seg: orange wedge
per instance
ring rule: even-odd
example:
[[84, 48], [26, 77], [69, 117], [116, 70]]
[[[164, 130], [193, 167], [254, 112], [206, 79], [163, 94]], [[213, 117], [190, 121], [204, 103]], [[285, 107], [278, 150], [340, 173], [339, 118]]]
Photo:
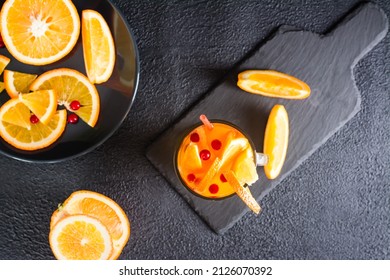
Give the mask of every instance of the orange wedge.
[[271, 179], [275, 179], [280, 173], [284, 163], [286, 157], [288, 145], [289, 135], [289, 121], [287, 112], [283, 105], [275, 105], [272, 109], [269, 116], [266, 127], [264, 139], [264, 152], [268, 157], [268, 163], [264, 166], [264, 170], [267, 178]]
[[5, 70], [3, 75], [5, 88], [8, 94], [11, 98], [15, 98], [18, 97], [19, 93], [25, 93], [29, 92], [29, 88], [32, 83], [37, 77], [39, 75], [23, 73], [9, 70]]
[[0, 73], [1, 75], [8, 64], [9, 64], [10, 60], [8, 57], [1, 55], [0, 56]]
[[241, 72], [238, 76], [238, 80], [237, 84], [241, 89], [250, 93], [263, 95], [263, 96], [279, 98], [292, 99], [303, 99], [309, 96], [311, 91], [309, 86], [304, 82], [290, 75], [283, 73], [271, 70], [246, 70], [248, 71]]
[[190, 142], [192, 143], [189, 143], [184, 152], [183, 156], [183, 160], [185, 164], [185, 168], [186, 168], [189, 170], [196, 170], [201, 168], [202, 167], [202, 163], [201, 159], [199, 155], [199, 150], [197, 144]]
[[[53, 89], [57, 94], [59, 105], [63, 105], [70, 111], [76, 114], [85, 122], [92, 127], [94, 127], [98, 119], [100, 111], [100, 99], [96, 87], [82, 74], [76, 70], [65, 68], [51, 70], [42, 74], [31, 84], [30, 89], [34, 91], [46, 89]], [[73, 110], [70, 105], [74, 101], [78, 101], [80, 104], [80, 108], [76, 110]]]
[[19, 99], [38, 117], [39, 121], [44, 124], [48, 124], [52, 117], [55, 113], [57, 108], [57, 97], [56, 93], [52, 90], [41, 90], [33, 92], [19, 95]]
[[4, 104], [0, 109], [0, 136], [9, 144], [19, 149], [26, 150], [35, 150], [47, 147], [54, 143], [62, 134], [64, 132], [66, 124], [66, 110], [57, 111], [50, 119], [47, 125], [46, 125], [39, 121], [35, 122], [30, 121], [32, 117], [29, 109], [20, 99], [11, 99]]
[[82, 35], [83, 51], [85, 66], [88, 78], [92, 83], [99, 84], [105, 82], [111, 77], [115, 63], [115, 50], [114, 41], [109, 27], [102, 15], [93, 10], [84, 10], [82, 13]]
[[0, 17], [1, 31], [2, 38], [7, 49], [16, 59], [24, 63], [32, 65], [44, 65], [52, 63], [59, 60], [68, 54], [73, 48], [77, 42], [80, 31], [80, 19], [76, 8], [71, 0], [53, 0], [49, 1], [35, 0], [8, 0], [3, 3]]
[[258, 204], [256, 200], [251, 193], [248, 187], [243, 187], [240, 183], [233, 171], [229, 170], [231, 171], [225, 172], [223, 174], [236, 193], [241, 199], [254, 213], [259, 214], [261, 210], [261, 208], [259, 204]]
[[254, 161], [252, 149], [251, 148], [247, 148], [244, 152], [240, 153], [237, 158], [236, 158], [232, 167], [232, 169], [241, 185], [242, 185], [246, 184], [250, 186], [258, 180], [258, 174], [256, 169], [256, 165]]
[[71, 194], [62, 205], [59, 210], [56, 210], [52, 215], [50, 227], [52, 231], [61, 220], [70, 215], [81, 214], [90, 216], [95, 218], [102, 222], [102, 224], [106, 226], [109, 232], [113, 242], [113, 252], [109, 259], [117, 259], [121, 253], [129, 238], [130, 234], [130, 223], [123, 209], [113, 200], [99, 193], [83, 190], [77, 191]]
[[58, 222], [50, 232], [49, 239], [50, 246], [55, 257], [61, 260], [107, 260], [112, 253], [112, 240], [108, 230], [98, 219], [84, 215], [74, 215], [65, 218]]
[[0, 94], [5, 88], [4, 83], [2, 82], [0, 82]]

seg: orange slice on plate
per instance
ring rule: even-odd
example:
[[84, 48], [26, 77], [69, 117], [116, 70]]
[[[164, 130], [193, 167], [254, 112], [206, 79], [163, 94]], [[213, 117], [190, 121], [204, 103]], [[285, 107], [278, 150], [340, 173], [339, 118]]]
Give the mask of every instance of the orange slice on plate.
[[108, 230], [98, 219], [84, 215], [73, 215], [65, 218], [58, 222], [50, 232], [49, 237], [50, 246], [55, 257], [61, 260], [107, 260], [111, 254], [113, 249], [111, 236]]
[[42, 90], [33, 92], [19, 95], [19, 99], [31, 110], [33, 114], [37, 116], [40, 122], [44, 124], [48, 124], [55, 113], [57, 108], [57, 97], [56, 93], [52, 90]]
[[0, 136], [9, 144], [19, 149], [26, 150], [35, 150], [44, 148], [49, 146], [52, 144], [61, 136], [65, 129], [67, 118], [66, 110], [57, 111], [50, 119], [47, 125], [44, 124], [32, 116], [29, 108], [19, 99], [11, 99], [4, 104], [0, 109]]
[[230, 170], [231, 171], [225, 172], [223, 174], [236, 193], [241, 199], [254, 213], [259, 214], [261, 210], [261, 208], [259, 204], [258, 204], [256, 200], [251, 193], [248, 187], [243, 187], [237, 178], [234, 172]]
[[62, 204], [60, 208], [53, 213], [51, 220], [50, 228], [53, 230], [62, 219], [70, 215], [81, 214], [90, 216], [95, 218], [102, 222], [107, 228], [113, 241], [113, 252], [109, 259], [117, 259], [121, 253], [124, 247], [127, 243], [130, 236], [130, 223], [123, 209], [114, 201], [106, 196], [96, 192], [81, 190], [82, 191], [77, 191], [71, 194], [67, 200]]
[[264, 146], [263, 151], [268, 157], [268, 163], [264, 167], [265, 175], [270, 179], [274, 179], [279, 176], [285, 160], [287, 152], [289, 136], [289, 120], [287, 111], [283, 105], [275, 105], [272, 109], [269, 116], [266, 127], [264, 139]]
[[8, 57], [1, 55], [0, 56], [0, 73], [1, 75], [8, 64], [9, 64], [10, 60]]
[[37, 77], [39, 75], [23, 73], [9, 70], [5, 70], [3, 76], [5, 88], [8, 94], [11, 98], [15, 98], [18, 97], [19, 93], [27, 93], [29, 92], [29, 88], [32, 83]]
[[283, 73], [271, 70], [246, 70], [248, 71], [241, 72], [238, 76], [238, 80], [237, 84], [241, 89], [250, 93], [257, 94], [269, 97], [281, 98], [290, 99], [303, 99], [309, 96], [311, 91], [309, 86], [304, 82], [290, 75]]
[[82, 34], [83, 52], [87, 76], [92, 83], [99, 84], [107, 81], [111, 77], [115, 63], [115, 47], [113, 38], [109, 27], [102, 15], [96, 11], [92, 10], [84, 10], [82, 13]]
[[[85, 122], [92, 127], [94, 127], [98, 119], [100, 111], [100, 100], [98, 92], [95, 86], [82, 74], [76, 70], [65, 68], [51, 70], [42, 74], [31, 84], [30, 89], [34, 91], [46, 89], [53, 89], [57, 94], [59, 105], [63, 105], [70, 111], [76, 114]], [[71, 104], [73, 101], [77, 101], [81, 106], [76, 110], [73, 110]]]
[[76, 8], [71, 0], [53, 0], [49, 1], [35, 0], [6, 0], [2, 6], [0, 20], [2, 38], [7, 49], [16, 59], [24, 63], [32, 65], [46, 65], [59, 60], [68, 54], [73, 48], [77, 42], [80, 31], [80, 19]]

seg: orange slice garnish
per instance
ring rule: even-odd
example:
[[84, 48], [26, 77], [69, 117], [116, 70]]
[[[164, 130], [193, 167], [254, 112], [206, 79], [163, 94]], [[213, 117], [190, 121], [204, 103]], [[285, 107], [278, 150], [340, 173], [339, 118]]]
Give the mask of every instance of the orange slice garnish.
[[109, 27], [102, 15], [96, 11], [92, 10], [84, 10], [82, 13], [82, 35], [83, 51], [85, 66], [88, 78], [92, 83], [99, 84], [105, 82], [111, 77], [115, 63], [115, 47], [113, 38]]
[[266, 127], [264, 139], [264, 146], [263, 151], [268, 157], [268, 163], [264, 166], [264, 170], [266, 175], [268, 179], [274, 179], [279, 176], [285, 160], [287, 152], [289, 136], [289, 120], [287, 112], [283, 105], [275, 105], [272, 109], [269, 116]]
[[80, 31], [80, 19], [76, 8], [71, 0], [52, 0], [48, 1], [36, 0], [6, 0], [2, 6], [0, 20], [2, 38], [7, 49], [16, 59], [24, 63], [32, 65], [44, 65], [52, 63], [59, 60], [68, 54], [73, 48], [77, 42]]
[[54, 90], [41, 90], [33, 92], [19, 95], [19, 99], [38, 117], [39, 121], [44, 124], [48, 124], [55, 113], [57, 108], [57, 96]]
[[110, 234], [106, 226], [97, 219], [86, 215], [73, 215], [64, 218], [55, 225], [51, 230], [49, 236], [49, 242], [53, 253], [56, 258], [62, 260], [107, 260], [112, 253], [113, 248]]
[[113, 242], [113, 252], [109, 259], [117, 259], [121, 253], [130, 236], [130, 223], [123, 209], [114, 201], [106, 196], [96, 192], [81, 190], [82, 191], [77, 191], [71, 194], [67, 200], [61, 205], [60, 209], [55, 211], [52, 216], [50, 227], [52, 229], [56, 227], [56, 224], [64, 218], [70, 215], [81, 214], [90, 216], [95, 218], [102, 222], [107, 227]]
[[238, 80], [237, 85], [243, 90], [254, 94], [258, 94], [269, 97], [281, 98], [290, 99], [303, 99], [309, 96], [311, 91], [309, 86], [304, 82], [290, 75], [283, 73], [271, 70], [246, 70], [248, 71], [241, 72], [238, 76]]
[[8, 57], [1, 55], [0, 56], [0, 73], [1, 75], [8, 64], [9, 64], [10, 60]]
[[247, 149], [238, 155], [233, 164], [232, 169], [241, 185], [242, 185], [246, 184], [250, 186], [251, 185], [257, 181], [259, 177], [256, 169], [256, 165], [254, 161], [254, 159], [253, 152], [251, 148], [247, 148]]

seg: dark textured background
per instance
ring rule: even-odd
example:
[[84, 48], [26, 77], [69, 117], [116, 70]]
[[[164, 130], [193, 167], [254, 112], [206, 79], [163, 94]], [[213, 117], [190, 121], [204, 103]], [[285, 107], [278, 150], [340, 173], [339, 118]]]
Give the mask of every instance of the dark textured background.
[[[259, 217], [248, 214], [223, 236], [215, 235], [154, 168], [145, 157], [146, 147], [210, 89], [220, 81], [229, 69], [280, 25], [286, 24], [323, 34], [361, 1], [354, 1], [237, 1], [116, 1], [131, 26], [138, 43], [141, 60], [141, 79], [134, 106], [121, 128], [99, 148], [83, 157], [57, 164], [31, 164], [0, 157], [0, 259], [53, 259], [47, 240], [51, 212], [74, 190], [89, 189], [108, 195], [122, 205], [131, 220], [132, 232], [129, 242], [120, 258], [125, 259], [390, 259], [390, 79], [390, 34], [358, 63], [354, 71], [358, 87], [362, 95], [362, 110], [274, 190], [261, 201], [263, 212]], [[390, 1], [383, 0], [375, 2], [390, 16]]]

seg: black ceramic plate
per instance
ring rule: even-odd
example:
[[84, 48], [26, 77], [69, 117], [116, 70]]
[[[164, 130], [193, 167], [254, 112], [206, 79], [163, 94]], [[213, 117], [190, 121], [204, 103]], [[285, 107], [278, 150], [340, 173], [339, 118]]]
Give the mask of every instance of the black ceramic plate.
[[[136, 43], [128, 25], [124, 17], [114, 5], [109, 0], [77, 0], [73, 1], [81, 16], [81, 11], [85, 9], [92, 9], [101, 13], [110, 27], [114, 39], [116, 51], [116, 63], [113, 74], [107, 82], [96, 86], [100, 96], [101, 109], [98, 121], [93, 129], [81, 121], [74, 125], [68, 124], [64, 133], [59, 140], [47, 148], [31, 152], [27, 152], [14, 148], [0, 138], [0, 153], [6, 156], [16, 159], [33, 162], [56, 162], [72, 158], [83, 155], [99, 146], [113, 134], [123, 122], [131, 107], [137, 90], [139, 75], [139, 58]], [[40, 74], [52, 69], [64, 67], [75, 69], [86, 75], [82, 51], [81, 34], [80, 34], [79, 41], [71, 53], [61, 60], [55, 63], [45, 66], [33, 66], [22, 64], [10, 55], [6, 48], [0, 49], [1, 54], [11, 58], [10, 64], [8, 64], [7, 69], [22, 72]], [[4, 104], [9, 98], [5, 91], [0, 94], [0, 105]], [[1, 6], [6, 1], [1, 1]]]

